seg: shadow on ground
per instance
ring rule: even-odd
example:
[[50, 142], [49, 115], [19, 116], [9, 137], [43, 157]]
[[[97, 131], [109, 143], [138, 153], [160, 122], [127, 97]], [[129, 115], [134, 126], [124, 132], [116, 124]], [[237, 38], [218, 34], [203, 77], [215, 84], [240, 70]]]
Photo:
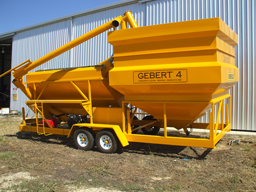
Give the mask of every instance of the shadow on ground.
[[[133, 153], [145, 155], [152, 155], [165, 157], [169, 157], [182, 159], [186, 160], [191, 159], [205, 159], [207, 155], [211, 152], [212, 149], [198, 148], [182, 146], [162, 145], [156, 144], [134, 143], [130, 142], [129, 146], [126, 147], [121, 150], [117, 152], [121, 154], [122, 152]], [[15, 137], [19, 139], [23, 139], [37, 141], [44, 143], [60, 145], [65, 145], [71, 148], [75, 148], [75, 146], [73, 142], [73, 138], [67, 138], [66, 136], [50, 135], [51, 136], [38, 135], [37, 133], [25, 132], [17, 132], [16, 135], [4, 135], [7, 137]], [[93, 151], [97, 151], [97, 147], [94, 147]]]
[[212, 149], [198, 148], [188, 147], [182, 146], [178, 146], [160, 145], [154, 144], [136, 143], [129, 143], [131, 144], [123, 149], [124, 152], [141, 154], [146, 155], [151, 155], [178, 158], [187, 160], [188, 159], [205, 159], [207, 155], [211, 152]]

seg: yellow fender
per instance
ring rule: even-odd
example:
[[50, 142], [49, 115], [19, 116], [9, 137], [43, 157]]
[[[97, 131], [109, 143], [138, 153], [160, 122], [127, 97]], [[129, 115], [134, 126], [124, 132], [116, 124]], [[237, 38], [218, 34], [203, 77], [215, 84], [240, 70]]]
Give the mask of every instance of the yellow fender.
[[67, 137], [70, 138], [68, 137], [72, 136], [75, 131], [80, 127], [89, 127], [93, 128], [97, 130], [97, 129], [99, 130], [109, 128], [109, 129], [113, 129], [115, 133], [123, 147], [127, 146], [128, 144], [129, 146], [129, 143], [123, 132], [121, 130], [120, 126], [116, 125], [106, 124], [99, 124], [83, 123], [77, 123], [79, 124], [74, 124], [70, 130], [70, 131]]

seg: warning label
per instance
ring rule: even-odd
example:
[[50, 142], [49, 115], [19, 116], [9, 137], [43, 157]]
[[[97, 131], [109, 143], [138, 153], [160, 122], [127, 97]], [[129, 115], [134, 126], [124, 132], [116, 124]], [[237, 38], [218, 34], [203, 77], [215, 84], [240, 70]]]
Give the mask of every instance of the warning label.
[[176, 83], [187, 82], [187, 70], [181, 69], [183, 70], [176, 70], [158, 71], [148, 71], [134, 72], [134, 83]]
[[234, 81], [234, 73], [233, 72], [229, 72], [228, 75], [228, 80], [230, 81]]

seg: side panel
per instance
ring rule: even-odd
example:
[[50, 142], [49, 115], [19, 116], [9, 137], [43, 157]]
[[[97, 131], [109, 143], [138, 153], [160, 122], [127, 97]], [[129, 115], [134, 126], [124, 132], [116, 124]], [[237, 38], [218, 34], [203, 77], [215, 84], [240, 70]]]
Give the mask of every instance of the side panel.
[[121, 128], [122, 122], [122, 108], [106, 108], [94, 107], [93, 110], [93, 119], [94, 123], [107, 124], [115, 124], [120, 126]]

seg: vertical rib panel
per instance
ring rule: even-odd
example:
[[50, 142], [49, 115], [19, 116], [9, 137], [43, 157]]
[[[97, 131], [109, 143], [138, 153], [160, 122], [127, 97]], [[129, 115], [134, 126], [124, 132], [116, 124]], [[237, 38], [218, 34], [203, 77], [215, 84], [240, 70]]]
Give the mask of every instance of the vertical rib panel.
[[[19, 64], [28, 59], [34, 61], [63, 45], [70, 41], [70, 21], [64, 21], [62, 22], [42, 27], [19, 33], [13, 37], [13, 52], [12, 65], [13, 67]], [[33, 70], [46, 69], [51, 69], [58, 68], [69, 67], [69, 53], [67, 52], [49, 61]]]
[[251, 51], [252, 67], [252, 87], [251, 91], [252, 97], [252, 106], [251, 110], [252, 116], [252, 129], [255, 130], [256, 130], [256, 102], [255, 104], [256, 86], [255, 79], [256, 69], [255, 65], [256, 65], [256, 30], [256, 21], [255, 17], [256, 17], [255, 11], [256, 9], [256, 5], [255, 1], [252, 1], [251, 12], [252, 10], [252, 47]]
[[[28, 59], [34, 61], [70, 41], [70, 20], [61, 22], [45, 26], [16, 34], [13, 38], [12, 51], [12, 67], [14, 67]], [[33, 71], [47, 69], [60, 68], [64, 68], [69, 67], [69, 53], [67, 52], [49, 61], [33, 70]], [[11, 99], [10, 108], [12, 109], [21, 111], [21, 107], [25, 107], [26, 111], [30, 109], [25, 105], [27, 98], [19, 89], [18, 91], [18, 101], [12, 101]], [[15, 86], [11, 83], [11, 96], [13, 93], [13, 89]], [[24, 82], [26, 79], [24, 76]], [[31, 111], [29, 114], [32, 115]]]
[[[123, 7], [120, 7], [91, 14], [76, 18], [73, 20], [73, 24], [74, 38], [76, 38], [109, 21], [120, 15], [123, 15], [127, 10], [131, 10], [135, 18], [135, 19], [139, 26], [144, 26], [144, 16], [143, 12], [145, 7], [141, 4], [134, 4]], [[73, 56], [72, 67], [87, 66], [91, 66], [101, 62], [109, 57], [113, 54], [112, 46], [107, 42], [107, 31], [101, 34], [74, 48], [73, 50], [74, 58]]]
[[[219, 17], [229, 25], [239, 36], [239, 43], [235, 50], [236, 54], [236, 64], [240, 71], [240, 79], [238, 83], [230, 92], [232, 96], [232, 129], [241, 130], [247, 130], [256, 131], [255, 118], [256, 109], [255, 102], [255, 76], [256, 72], [255, 65], [255, 55], [256, 51], [255, 44], [255, 12], [256, 8], [254, 0], [175, 0], [159, 0], [146, 3], [146, 25], [152, 25], [166, 23], [208, 18]], [[198, 122], [206, 122], [209, 117], [209, 113], [207, 116], [198, 120]]]

